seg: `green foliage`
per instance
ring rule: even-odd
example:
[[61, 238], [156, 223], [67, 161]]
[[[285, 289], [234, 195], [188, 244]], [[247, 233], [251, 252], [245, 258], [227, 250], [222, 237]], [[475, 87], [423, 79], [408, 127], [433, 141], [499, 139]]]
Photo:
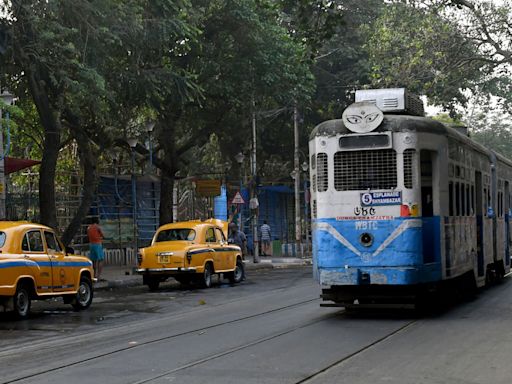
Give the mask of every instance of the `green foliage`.
[[456, 103], [464, 105], [467, 101], [462, 91], [473, 86], [482, 76], [485, 63], [480, 58], [478, 47], [465, 37], [458, 28], [458, 24], [440, 16], [427, 8], [413, 7], [400, 3], [387, 6], [379, 19], [372, 25], [368, 27], [369, 38], [366, 45], [371, 66], [372, 85], [378, 87], [406, 87], [414, 93], [427, 95], [434, 104], [441, 104], [452, 109]]

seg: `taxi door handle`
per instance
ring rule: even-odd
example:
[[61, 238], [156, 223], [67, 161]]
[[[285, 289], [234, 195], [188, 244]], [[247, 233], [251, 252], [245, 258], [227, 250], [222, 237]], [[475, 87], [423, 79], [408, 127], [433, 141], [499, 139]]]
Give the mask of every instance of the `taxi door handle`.
[[26, 259], [30, 259], [30, 256], [25, 254], [22, 256]]
[[51, 258], [49, 259], [55, 259], [59, 256], [53, 255], [48, 256]]

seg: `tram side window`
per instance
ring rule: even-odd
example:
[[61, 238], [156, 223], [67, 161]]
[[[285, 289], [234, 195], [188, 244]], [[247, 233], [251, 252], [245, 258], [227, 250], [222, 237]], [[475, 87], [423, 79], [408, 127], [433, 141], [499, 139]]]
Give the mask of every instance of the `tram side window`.
[[449, 216], [454, 216], [454, 209], [453, 192], [453, 182], [449, 182]]
[[406, 149], [403, 154], [403, 158], [404, 186], [409, 189], [413, 188], [414, 178], [414, 169], [413, 164], [414, 166], [415, 153], [416, 153], [415, 149]]
[[466, 216], [471, 216], [472, 214], [471, 200], [470, 191], [470, 186], [468, 185], [466, 185]]
[[456, 182], [455, 185], [455, 216], [460, 216], [461, 212], [461, 207], [460, 202], [461, 204], [460, 193], [460, 186], [459, 182]]
[[462, 182], [460, 186], [461, 188], [461, 207], [460, 216], [466, 216], [466, 208], [465, 189], [465, 184], [463, 183]]
[[327, 191], [328, 187], [328, 170], [327, 153], [317, 153], [317, 186], [318, 192], [323, 192]]
[[503, 217], [503, 192], [498, 192], [498, 217]]
[[484, 208], [483, 206], [484, 216], [488, 217], [487, 216], [489, 204], [488, 193], [487, 188], [484, 188], [484, 192], [483, 190], [484, 196]]
[[475, 215], [475, 189], [474, 185], [471, 185], [471, 214], [474, 215]]

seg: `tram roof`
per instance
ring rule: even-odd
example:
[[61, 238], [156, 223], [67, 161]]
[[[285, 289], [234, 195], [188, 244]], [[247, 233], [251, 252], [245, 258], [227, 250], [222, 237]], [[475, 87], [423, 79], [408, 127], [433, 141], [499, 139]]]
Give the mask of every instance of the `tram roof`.
[[[512, 165], [512, 161], [482, 145], [474, 141], [467, 136], [457, 131], [456, 129], [449, 127], [438, 121], [425, 117], [406, 115], [398, 115], [386, 114], [382, 123], [373, 132], [404, 132], [435, 133], [455, 138], [489, 156], [493, 155], [502, 161]], [[335, 136], [339, 134], [355, 134], [346, 127], [341, 119], [334, 119], [325, 121], [317, 125], [310, 134], [309, 140], [313, 140], [317, 136]]]
[[[425, 132], [443, 134], [448, 134], [452, 132], [452, 129], [437, 121], [429, 118], [406, 115], [385, 115], [382, 123], [373, 132], [386, 132], [390, 131], [395, 132], [411, 131], [418, 132]], [[355, 133], [346, 128], [341, 118], [323, 122], [316, 126], [310, 135], [310, 141], [316, 136], [334, 136], [338, 134], [352, 134]]]

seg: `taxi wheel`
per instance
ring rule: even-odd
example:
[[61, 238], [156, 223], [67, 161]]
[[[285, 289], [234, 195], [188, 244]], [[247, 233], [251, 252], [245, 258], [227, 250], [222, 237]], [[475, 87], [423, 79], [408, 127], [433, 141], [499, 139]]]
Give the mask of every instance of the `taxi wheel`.
[[30, 311], [31, 301], [29, 289], [26, 284], [20, 283], [17, 287], [14, 298], [14, 311], [17, 318], [22, 319], [27, 317]]
[[244, 273], [244, 267], [243, 262], [239, 259], [237, 259], [236, 266], [234, 271], [229, 273], [228, 278], [230, 282], [230, 283], [234, 284], [235, 283], [239, 283], [242, 281]]
[[80, 280], [80, 284], [77, 292], [75, 296], [75, 300], [73, 300], [72, 305], [75, 310], [82, 310], [86, 309], [91, 305], [93, 298], [93, 289], [91, 281], [88, 277], [82, 276]]
[[150, 277], [149, 279], [148, 277], [147, 283], [148, 287], [151, 292], [156, 291], [157, 291], [159, 287], [160, 281], [159, 279], [154, 277]]
[[211, 263], [207, 263], [206, 265], [205, 263], [204, 271], [202, 276], [201, 285], [205, 288], [210, 288], [212, 284], [212, 276], [213, 270], [212, 272], [212, 267]]

